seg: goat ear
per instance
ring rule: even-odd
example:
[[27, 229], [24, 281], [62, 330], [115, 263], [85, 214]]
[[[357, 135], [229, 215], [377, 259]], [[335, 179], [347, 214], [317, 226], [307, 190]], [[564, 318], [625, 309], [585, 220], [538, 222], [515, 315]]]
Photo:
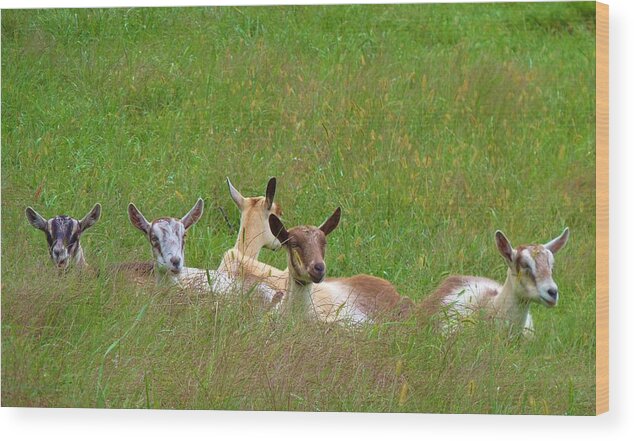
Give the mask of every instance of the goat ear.
[[497, 247], [500, 253], [505, 259], [507, 262], [507, 264], [512, 264], [515, 252], [510, 242], [504, 234], [498, 229], [495, 234], [495, 239]]
[[235, 187], [233, 186], [228, 177], [226, 178], [230, 193], [230, 194], [233, 200], [240, 210], [242, 211], [244, 207], [244, 201], [245, 199]]
[[194, 206], [181, 220], [186, 230], [196, 223], [201, 217], [203, 213], [204, 206], [204, 202], [202, 198], [199, 198]]
[[266, 206], [267, 210], [271, 210], [275, 194], [276, 188], [276, 179], [277, 178], [273, 177], [268, 181], [266, 192]]
[[340, 220], [341, 214], [341, 209], [339, 206], [334, 212], [319, 228], [326, 235], [333, 231], [338, 225]]
[[98, 203], [96, 203], [88, 214], [83, 218], [79, 221], [80, 229], [82, 232], [94, 225], [100, 218], [101, 214], [101, 205]]
[[128, 207], [128, 212], [129, 218], [132, 224], [137, 228], [146, 234], [149, 234], [150, 224], [143, 215], [133, 203], [130, 203]]
[[279, 218], [274, 214], [269, 214], [269, 225], [272, 233], [280, 242], [280, 243], [284, 244], [288, 241], [289, 235], [283, 224]]
[[551, 251], [554, 254], [558, 252], [562, 248], [566, 245], [569, 237], [569, 229], [570, 228], [566, 227], [560, 236], [543, 245], [544, 247]]
[[47, 225], [47, 221], [38, 213], [34, 209], [29, 206], [25, 209], [25, 214], [29, 223], [35, 228], [46, 232]]

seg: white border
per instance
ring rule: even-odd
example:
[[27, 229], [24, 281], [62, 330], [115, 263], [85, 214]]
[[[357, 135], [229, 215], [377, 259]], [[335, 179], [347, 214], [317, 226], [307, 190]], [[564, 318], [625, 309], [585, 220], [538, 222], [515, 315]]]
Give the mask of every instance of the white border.
[[[501, 438], [514, 440], [571, 439], [577, 440], [630, 439], [634, 432], [634, 403], [632, 349], [634, 345], [633, 323], [626, 314], [634, 310], [633, 293], [626, 290], [628, 271], [632, 263], [630, 249], [634, 249], [633, 232], [634, 219], [630, 189], [634, 188], [634, 141], [631, 130], [634, 113], [632, 108], [634, 72], [630, 55], [634, 46], [633, 3], [629, 0], [606, 0], [610, 7], [610, 329], [610, 413], [599, 417], [485, 416], [476, 415], [362, 414], [263, 412], [98, 410], [0, 408], [0, 435], [6, 439], [73, 440], [86, 438], [111, 441], [120, 438], [163, 440], [188, 439], [202, 436], [206, 438], [300, 440], [325, 439], [410, 440], [488, 440]], [[249, 0], [245, 2], [184, 0], [148, 1], [132, 0], [70, 1], [4, 0], [1, 8], [136, 6], [181, 6], [235, 4], [319, 4], [343, 3], [339, 1], [267, 1]], [[345, 3], [399, 3], [392, 1], [358, 1]]]

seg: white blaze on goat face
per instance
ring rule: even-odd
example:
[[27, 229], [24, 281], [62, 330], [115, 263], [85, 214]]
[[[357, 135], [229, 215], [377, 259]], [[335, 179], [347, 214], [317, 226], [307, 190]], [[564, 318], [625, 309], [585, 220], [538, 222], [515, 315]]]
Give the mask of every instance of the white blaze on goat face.
[[151, 225], [148, 234], [155, 260], [160, 271], [169, 272], [176, 274], [180, 273], [183, 267], [185, 258], [184, 257], [185, 228], [179, 220], [172, 218], [155, 220]]
[[165, 273], [169, 272], [174, 275], [180, 274], [184, 267], [184, 246], [186, 231], [200, 219], [202, 215], [204, 206], [203, 200], [199, 198], [197, 202], [194, 206], [183, 218], [179, 219], [168, 217], [159, 218], [150, 223], [133, 203], [130, 203], [128, 207], [128, 213], [131, 223], [137, 228], [144, 233], [150, 242], [155, 260], [155, 267], [160, 273]]
[[515, 268], [520, 284], [524, 288], [523, 292], [527, 299], [533, 301], [552, 307], [556, 306], [558, 302], [558, 288], [553, 279], [552, 268], [553, 270], [554, 258], [552, 252], [542, 245], [527, 245], [529, 246], [519, 247], [516, 251]]

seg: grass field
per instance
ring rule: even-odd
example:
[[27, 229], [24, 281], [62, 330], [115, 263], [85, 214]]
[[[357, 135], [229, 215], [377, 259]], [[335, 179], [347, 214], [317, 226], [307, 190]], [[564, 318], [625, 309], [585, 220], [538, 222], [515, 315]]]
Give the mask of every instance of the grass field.
[[[595, 28], [593, 3], [514, 4], [75, 10], [2, 10], [2, 406], [180, 408], [333, 411], [593, 414], [595, 399]], [[343, 210], [342, 223], [329, 238], [326, 260], [330, 277], [367, 273], [390, 279], [402, 294], [420, 301], [449, 273], [476, 274], [504, 280], [505, 266], [494, 245], [493, 232], [501, 228], [514, 244], [549, 240], [569, 225], [572, 239], [557, 257], [555, 277], [562, 295], [558, 308], [532, 307], [538, 337], [530, 341], [510, 341], [489, 323], [475, 323], [448, 339], [423, 320], [368, 326], [352, 331], [263, 314], [248, 298], [231, 301], [156, 287], [132, 287], [119, 278], [56, 274], [48, 260], [44, 236], [28, 224], [23, 213], [28, 204], [47, 216], [64, 213], [81, 218], [97, 201], [103, 205], [102, 219], [81, 238], [88, 262], [98, 269], [123, 260], [150, 259], [149, 244], [127, 219], [126, 206], [132, 200], [148, 217], [183, 216], [200, 195], [207, 204], [202, 220], [188, 233], [187, 266], [216, 268], [224, 251], [234, 245], [239, 216], [223, 181], [227, 175], [244, 195], [263, 195], [268, 177], [278, 177], [277, 200], [282, 204], [286, 225], [319, 224], [339, 205]], [[285, 253], [264, 251], [260, 260], [285, 268]], [[225, 222], [220, 207], [228, 213], [232, 226]]]

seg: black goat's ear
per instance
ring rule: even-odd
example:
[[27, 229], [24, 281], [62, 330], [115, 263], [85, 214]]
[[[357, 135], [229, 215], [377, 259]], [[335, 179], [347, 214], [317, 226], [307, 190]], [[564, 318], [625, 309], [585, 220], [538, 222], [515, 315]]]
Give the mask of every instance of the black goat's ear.
[[265, 195], [266, 195], [265, 201], [266, 199], [266, 206], [267, 210], [271, 210], [272, 205], [273, 203], [276, 190], [276, 178], [272, 177], [268, 182], [266, 191]]
[[47, 224], [47, 220], [45, 219], [31, 207], [26, 207], [25, 214], [29, 223], [35, 228], [46, 232]]
[[82, 232], [94, 225], [100, 218], [101, 214], [101, 205], [98, 203], [96, 203], [88, 214], [83, 218], [79, 221], [80, 229]]
[[287, 231], [282, 222], [275, 214], [269, 214], [269, 225], [272, 233], [280, 242], [280, 243], [284, 244], [288, 241], [289, 235], [288, 231]]

